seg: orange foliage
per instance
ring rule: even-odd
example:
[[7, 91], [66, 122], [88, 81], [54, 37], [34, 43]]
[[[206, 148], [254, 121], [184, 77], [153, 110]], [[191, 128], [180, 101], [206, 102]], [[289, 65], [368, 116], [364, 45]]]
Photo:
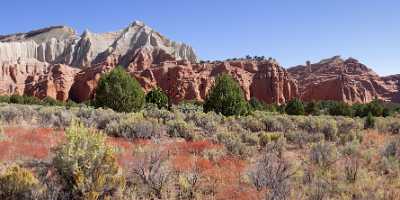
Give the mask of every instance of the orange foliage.
[[48, 159], [52, 148], [56, 146], [62, 142], [65, 138], [62, 132], [56, 132], [51, 129], [47, 128], [42, 128], [32, 129], [13, 127], [15, 128], [6, 128], [4, 132], [7, 137], [4, 142], [2, 140], [0, 150], [1, 154], [0, 160], [7, 161], [13, 161], [19, 159]]
[[201, 141], [194, 141], [186, 142], [188, 141], [181, 142], [177, 142], [169, 144], [166, 147], [170, 153], [175, 154], [180, 154], [180, 155], [184, 154], [189, 155], [187, 154], [192, 154], [199, 155], [208, 149], [222, 148], [222, 146], [217, 144], [214, 144], [213, 142], [205, 140]]

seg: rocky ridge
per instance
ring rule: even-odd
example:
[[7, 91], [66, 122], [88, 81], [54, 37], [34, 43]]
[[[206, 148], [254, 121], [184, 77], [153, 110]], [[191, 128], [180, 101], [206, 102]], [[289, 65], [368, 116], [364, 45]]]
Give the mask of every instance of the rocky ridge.
[[288, 69], [288, 72], [298, 81], [300, 97], [305, 101], [320, 100], [330, 100], [343, 101], [349, 103], [364, 103], [369, 102], [376, 98], [386, 101], [398, 101], [398, 95], [400, 87], [398, 80], [396, 76], [390, 77], [381, 77], [369, 68], [354, 58], [343, 59], [339, 56], [335, 56], [331, 58], [323, 60], [317, 63], [313, 63], [307, 62], [306, 65], [301, 65], [294, 67]]
[[[222, 73], [226, 73], [230, 74], [238, 81], [244, 92], [246, 99], [249, 100], [252, 96], [269, 103], [285, 103], [298, 95], [297, 85], [295, 81], [289, 77], [287, 71], [277, 64], [269, 61], [258, 61], [244, 60], [242, 61], [220, 62], [198, 64], [182, 61], [172, 61], [164, 62], [160, 65], [153, 65], [131, 64], [139, 68], [131, 67], [127, 68], [128, 72], [140, 82], [145, 91], [149, 91], [153, 88], [158, 87], [162, 88], [168, 95], [174, 103], [184, 100], [196, 100], [200, 101], [204, 100], [208, 92], [212, 86], [216, 77]], [[101, 74], [107, 72], [115, 67], [111, 65], [103, 65], [98, 67], [86, 69], [78, 73], [70, 92], [71, 99], [80, 102], [93, 98], [97, 82]]]

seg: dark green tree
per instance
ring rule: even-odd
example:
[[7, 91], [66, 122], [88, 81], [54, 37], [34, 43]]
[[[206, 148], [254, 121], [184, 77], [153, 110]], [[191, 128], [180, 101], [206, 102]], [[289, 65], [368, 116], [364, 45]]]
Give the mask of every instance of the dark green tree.
[[166, 95], [164, 91], [163, 92], [160, 88], [156, 88], [146, 94], [146, 101], [147, 103], [151, 103], [157, 105], [159, 109], [164, 108], [168, 108], [168, 104], [169, 100], [167, 95]]
[[137, 80], [133, 78], [121, 67], [118, 67], [110, 72], [105, 74], [100, 78], [96, 91], [94, 102], [93, 102], [95, 107], [105, 107], [110, 108], [118, 112], [126, 112], [139, 111], [143, 106], [145, 100], [143, 91], [140, 85]]
[[285, 108], [285, 112], [290, 115], [304, 115], [305, 113], [304, 105], [303, 104], [299, 99], [296, 98], [290, 101], [289, 101]]
[[230, 75], [226, 74], [221, 74], [216, 80], [215, 85], [211, 89], [204, 103], [203, 108], [205, 112], [213, 111], [217, 113], [220, 113], [226, 116], [239, 115], [246, 115], [248, 112], [248, 105], [244, 97], [243, 91], [237, 82]]

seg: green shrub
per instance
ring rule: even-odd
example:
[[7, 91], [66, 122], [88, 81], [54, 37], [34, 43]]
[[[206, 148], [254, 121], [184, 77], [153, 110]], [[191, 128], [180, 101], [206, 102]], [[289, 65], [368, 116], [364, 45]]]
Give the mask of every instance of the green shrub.
[[283, 134], [282, 133], [278, 133], [274, 132], [276, 133], [266, 132], [261, 132], [259, 135], [259, 142], [260, 146], [262, 146], [264, 147], [269, 143], [278, 141], [282, 136], [283, 138]]
[[8, 96], [0, 96], [0, 103], [10, 103], [10, 97]]
[[313, 145], [312, 146], [310, 152], [310, 161], [315, 164], [323, 168], [329, 168], [332, 164], [336, 162], [337, 155], [337, 151], [334, 145], [330, 144], [326, 142], [320, 142]]
[[202, 104], [195, 102], [187, 101], [183, 101], [178, 104], [179, 105], [174, 105], [173, 108], [174, 111], [177, 111], [181, 113], [186, 114], [198, 112], [203, 112], [203, 104]]
[[23, 118], [22, 114], [18, 108], [13, 106], [7, 106], [9, 105], [0, 107], [0, 119], [4, 122], [8, 123], [9, 124], [13, 123], [17, 121], [19, 121]]
[[348, 135], [352, 133], [360, 132], [363, 128], [363, 124], [361, 119], [356, 118], [342, 117], [335, 117], [338, 129], [338, 134], [343, 135]]
[[40, 196], [41, 190], [41, 186], [39, 182], [33, 174], [29, 171], [25, 169], [18, 166], [12, 166], [6, 169], [5, 173], [0, 175], [0, 199], [7, 200], [32, 200], [36, 199]]
[[158, 107], [156, 106], [146, 106], [143, 112], [144, 117], [148, 118], [152, 118], [156, 119], [160, 122], [164, 123], [168, 121], [176, 119], [176, 117], [175, 113], [173, 113], [167, 110], [163, 109], [158, 109]]
[[309, 115], [312, 115], [317, 116], [321, 114], [320, 111], [320, 107], [318, 103], [314, 101], [312, 101], [308, 103], [307, 104], [305, 108], [305, 113]]
[[121, 120], [119, 119], [123, 116], [119, 113], [117, 113], [110, 109], [104, 109], [100, 108], [96, 109], [86, 107], [82, 107], [76, 112], [76, 116], [79, 120], [81, 122], [87, 127], [90, 127], [98, 129], [105, 129], [107, 125], [113, 122], [114, 121]]
[[244, 118], [242, 118], [241, 123], [243, 128], [248, 130], [252, 132], [258, 132], [262, 131], [266, 129], [265, 123], [262, 123], [264, 122], [252, 116], [248, 116]]
[[252, 97], [249, 102], [249, 103], [251, 110], [255, 111], [256, 110], [262, 111], [265, 110], [265, 106], [266, 107], [264, 103], [258, 100], [257, 98], [253, 97]]
[[147, 120], [137, 117], [129, 118], [117, 121], [113, 121], [106, 126], [105, 132], [109, 135], [117, 137], [121, 137], [133, 139], [145, 139], [160, 138], [163, 133], [165, 132], [164, 127], [160, 125], [157, 121], [153, 120]]
[[43, 127], [64, 128], [69, 127], [74, 117], [72, 113], [64, 108], [54, 107], [43, 107], [39, 109], [37, 114], [38, 114], [40, 121], [41, 126]]
[[352, 106], [352, 108], [354, 112], [354, 116], [363, 117], [367, 117], [370, 112], [372, 116], [377, 117], [387, 115], [391, 111], [387, 108], [385, 108], [379, 100], [376, 99], [367, 104], [356, 104]]
[[10, 103], [19, 104], [37, 105], [41, 105], [42, 103], [43, 102], [39, 99], [35, 97], [31, 96], [27, 96], [23, 95], [24, 96], [17, 95], [13, 95], [11, 96], [10, 97]]
[[196, 113], [189, 114], [187, 115], [186, 120], [186, 121], [190, 122], [191, 121], [193, 122], [195, 126], [199, 127], [204, 130], [203, 131], [207, 133], [208, 136], [214, 135], [218, 128], [219, 123], [222, 121], [223, 116], [217, 114], [213, 112], [204, 113], [202, 112], [194, 112]]
[[206, 99], [203, 107], [205, 112], [213, 111], [217, 113], [220, 113], [226, 116], [239, 115], [246, 115], [248, 112], [248, 106], [245, 100], [243, 92], [241, 88], [237, 82], [231, 76], [227, 74], [223, 74], [217, 77], [215, 85], [211, 89]]
[[278, 110], [277, 105], [273, 104], [267, 104], [261, 101], [254, 97], [252, 97], [249, 102], [250, 109], [253, 111], [260, 111], [273, 112], [277, 112]]
[[246, 132], [242, 132], [241, 135], [241, 140], [248, 145], [253, 146], [259, 145], [260, 141], [259, 142], [259, 137], [257, 133]]
[[288, 141], [289, 142], [293, 143], [299, 147], [300, 148], [306, 147], [304, 146], [307, 144], [312, 143], [316, 143], [321, 141], [324, 140], [325, 136], [323, 133], [311, 133], [303, 130], [299, 130], [297, 131], [293, 131], [286, 133], [285, 132], [285, 137]]
[[322, 128], [321, 132], [324, 134], [326, 140], [331, 141], [335, 141], [337, 138], [338, 131], [338, 127], [336, 121], [331, 119], [328, 119], [323, 121]]
[[52, 106], [65, 106], [65, 103], [57, 100], [50, 97], [47, 97], [43, 99], [42, 102], [43, 105]]
[[218, 142], [224, 145], [227, 151], [233, 155], [246, 156], [248, 155], [249, 151], [248, 147], [243, 143], [242, 142], [239, 134], [237, 134], [230, 132], [226, 131], [222, 131], [217, 134], [217, 138]]
[[331, 115], [336, 116], [352, 116], [352, 111], [351, 107], [347, 104], [343, 102], [334, 102], [332, 106], [328, 109], [328, 113]]
[[372, 114], [373, 113], [369, 112], [365, 120], [365, 129], [374, 128], [375, 126], [375, 119]]
[[169, 103], [168, 96], [165, 94], [166, 93], [159, 88], [155, 88], [157, 89], [154, 89], [148, 93], [147, 93], [145, 98], [147, 103], [151, 103], [157, 105], [159, 109], [164, 108], [168, 108], [168, 101]]
[[144, 93], [139, 83], [133, 78], [121, 67], [118, 67], [108, 73], [101, 76], [98, 85], [96, 89], [96, 93], [94, 101], [94, 105], [97, 107], [105, 107], [110, 108], [118, 112], [126, 112], [139, 111], [143, 107], [144, 103]]
[[380, 117], [375, 119], [375, 126], [378, 131], [382, 133], [389, 133], [396, 134], [400, 133], [400, 118], [394, 117], [388, 117], [384, 118]]
[[62, 178], [64, 190], [69, 192], [69, 199], [92, 199], [90, 200], [106, 199], [110, 198], [112, 194], [110, 191], [120, 191], [124, 186], [125, 182], [113, 151], [110, 147], [106, 145], [106, 139], [105, 135], [99, 132], [95, 132], [80, 125], [76, 125], [74, 124], [66, 130], [66, 143], [57, 149], [53, 160], [53, 164], [58, 174]]
[[195, 137], [194, 132], [194, 128], [190, 125], [185, 122], [186, 121], [180, 120], [172, 120], [174, 121], [170, 121], [167, 123], [168, 129], [168, 133], [170, 137], [178, 137], [183, 138], [189, 141], [194, 139]]
[[304, 106], [302, 102], [298, 99], [296, 98], [288, 102], [287, 106], [286, 104], [285, 112], [290, 115], [304, 115], [305, 113]]

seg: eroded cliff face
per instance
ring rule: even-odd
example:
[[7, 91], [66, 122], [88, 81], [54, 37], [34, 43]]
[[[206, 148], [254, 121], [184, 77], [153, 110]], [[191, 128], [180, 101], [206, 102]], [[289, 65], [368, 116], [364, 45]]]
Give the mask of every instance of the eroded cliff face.
[[[216, 77], [222, 73], [226, 73], [230, 74], [238, 81], [244, 92], [246, 99], [254, 97], [269, 103], [284, 103], [298, 95], [297, 85], [295, 81], [289, 77], [287, 71], [274, 62], [266, 61], [252, 61], [248, 60], [228, 62], [220, 62], [200, 64], [193, 64], [183, 61], [166, 61], [159, 64], [146, 65], [142, 58], [136, 63], [130, 63], [127, 71], [140, 82], [145, 91], [149, 91], [156, 87], [162, 88], [168, 95], [172, 102], [176, 103], [183, 100], [197, 100], [201, 101], [205, 99], [208, 92], [212, 86]], [[93, 68], [83, 70], [76, 76], [74, 84], [71, 89], [70, 95], [73, 100], [80, 102], [93, 98], [97, 82], [102, 74], [109, 71], [115, 67], [109, 64]], [[148, 55], [143, 58], [148, 58], [152, 56]], [[139, 55], [146, 55], [143, 52]]]
[[396, 101], [399, 90], [398, 82], [393, 78], [382, 78], [366, 66], [355, 59], [351, 58], [344, 60], [338, 56], [328, 59], [326, 59], [314, 64], [309, 63], [288, 69], [288, 71], [298, 82], [300, 96], [304, 101], [319, 100], [330, 100], [343, 101], [349, 103], [366, 103], [371, 101], [376, 98], [388, 101]]

